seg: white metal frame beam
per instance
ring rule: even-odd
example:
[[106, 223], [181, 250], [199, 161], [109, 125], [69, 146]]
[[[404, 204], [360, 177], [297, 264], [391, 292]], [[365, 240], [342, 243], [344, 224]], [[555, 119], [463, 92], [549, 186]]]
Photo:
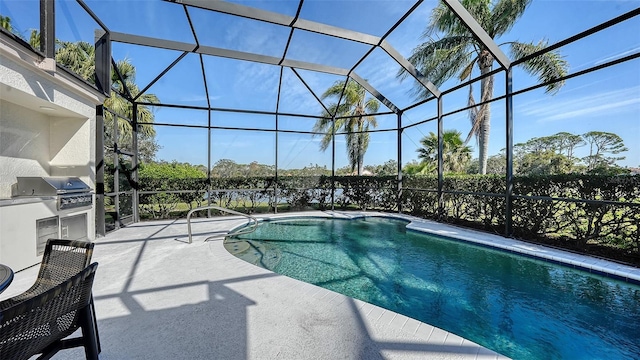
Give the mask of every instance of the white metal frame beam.
[[111, 32], [111, 39], [112, 41], [166, 49], [234, 59], [287, 67], [326, 73], [341, 76], [349, 76], [359, 83], [375, 97], [391, 110], [397, 113], [399, 110], [391, 101], [386, 98], [375, 89], [366, 81], [356, 74], [346, 69], [293, 60], [281, 59], [276, 57], [206, 46], [200, 46], [193, 44], [166, 40], [117, 32]]
[[430, 82], [415, 69], [412, 64], [408, 61], [388, 43], [382, 38], [368, 34], [307, 20], [237, 4], [218, 0], [213, 1], [191, 0], [164, 0], [171, 2], [217, 12], [246, 18], [307, 31], [319, 34], [361, 43], [369, 45], [382, 47], [395, 61], [418, 81], [423, 86], [436, 97], [440, 97], [440, 92], [435, 85]]
[[505, 69], [509, 69], [511, 66], [511, 62], [507, 56], [502, 51], [495, 42], [480, 25], [476, 20], [464, 7], [459, 0], [442, 0], [460, 19], [469, 29], [478, 40], [486, 46], [488, 50], [494, 57], [499, 64]]

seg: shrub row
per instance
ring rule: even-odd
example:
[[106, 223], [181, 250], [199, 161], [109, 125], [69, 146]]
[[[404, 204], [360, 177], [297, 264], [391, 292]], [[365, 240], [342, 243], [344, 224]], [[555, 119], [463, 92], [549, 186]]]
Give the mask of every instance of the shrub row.
[[[212, 204], [251, 213], [259, 210], [273, 212], [277, 206], [278, 211], [331, 208], [333, 185], [335, 189], [333, 197], [335, 208], [389, 211], [397, 211], [399, 202], [403, 212], [420, 217], [469, 226], [503, 234], [506, 223], [505, 181], [503, 177], [490, 175], [446, 175], [443, 182], [442, 209], [438, 207], [437, 177], [433, 176], [404, 176], [403, 189], [399, 194], [396, 177], [356, 176], [335, 177], [333, 184], [329, 176], [293, 176], [279, 177], [276, 184], [274, 177], [226, 178], [170, 180], [160, 179], [140, 179], [140, 191], [156, 193], [141, 196], [141, 211], [154, 218], [168, 217], [179, 203], [202, 205], [209, 199]], [[640, 176], [552, 175], [554, 176], [514, 177], [512, 212], [512, 229], [514, 236], [526, 240], [551, 242], [560, 246], [584, 250], [591, 245], [612, 247], [628, 254], [640, 255]]]
[[[512, 231], [514, 236], [521, 239], [545, 243], [581, 251], [592, 250], [610, 258], [611, 248], [618, 252], [625, 261], [632, 261], [640, 255], [640, 175], [592, 175], [573, 174], [563, 175], [515, 177], [512, 206]], [[443, 178], [443, 210], [438, 210], [437, 177], [420, 177], [408, 178], [404, 182], [406, 188], [402, 195], [403, 210], [416, 216], [469, 226], [503, 234], [506, 222], [505, 180], [499, 176], [475, 176], [462, 175]], [[464, 193], [448, 193], [448, 191], [456, 191]]]

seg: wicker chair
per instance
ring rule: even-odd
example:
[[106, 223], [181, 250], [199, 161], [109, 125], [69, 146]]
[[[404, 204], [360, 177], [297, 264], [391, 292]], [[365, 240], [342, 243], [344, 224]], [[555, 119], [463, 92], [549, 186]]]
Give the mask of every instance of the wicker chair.
[[[93, 315], [90, 304], [93, 281], [98, 264], [94, 263], [56, 286], [29, 299], [0, 310], [0, 359], [7, 360], [17, 360], [28, 359], [34, 355], [42, 353], [38, 359], [48, 359], [60, 350], [84, 345], [86, 359], [98, 359], [98, 348]], [[82, 337], [67, 339], [63, 339], [75, 332], [78, 328], [82, 328]]]
[[[18, 295], [3, 301], [0, 304], [0, 310], [3, 310], [16, 304], [34, 297], [56, 286], [65, 281], [85, 268], [90, 264], [94, 246], [94, 243], [83, 241], [56, 239], [49, 239], [46, 244], [37, 279], [33, 285], [26, 291]], [[98, 331], [97, 324], [94, 324], [99, 353], [101, 348]], [[91, 296], [91, 309], [95, 321], [95, 309], [93, 303], [93, 299]]]
[[58, 285], [88, 266], [91, 262], [94, 244], [90, 242], [55, 239], [49, 239], [47, 242], [37, 278], [34, 284], [26, 291], [1, 303], [0, 310], [38, 295]]

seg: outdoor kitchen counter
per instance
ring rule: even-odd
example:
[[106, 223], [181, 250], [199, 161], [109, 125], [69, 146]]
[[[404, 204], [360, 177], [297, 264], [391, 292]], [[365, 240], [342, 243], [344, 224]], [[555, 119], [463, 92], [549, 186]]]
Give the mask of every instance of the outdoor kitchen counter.
[[0, 199], [0, 207], [25, 204], [41, 202], [51, 200], [56, 200], [56, 196], [44, 196], [40, 197], [18, 197], [7, 199]]

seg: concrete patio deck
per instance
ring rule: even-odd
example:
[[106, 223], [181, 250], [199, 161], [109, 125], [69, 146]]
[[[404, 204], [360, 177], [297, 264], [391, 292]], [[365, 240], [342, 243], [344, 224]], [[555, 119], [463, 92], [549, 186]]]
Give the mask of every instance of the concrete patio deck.
[[[112, 233], [96, 241], [93, 259], [100, 264], [94, 286], [94, 296], [102, 348], [101, 359], [389, 359], [495, 359], [504, 357], [451, 333], [355, 299], [258, 268], [231, 255], [223, 248], [223, 236], [230, 229], [246, 222], [242, 217], [193, 219], [194, 242], [188, 245], [186, 219], [137, 223]], [[37, 275], [38, 265], [17, 273], [13, 284], [0, 297], [4, 299], [28, 289]], [[55, 359], [84, 359], [82, 348], [60, 351]], [[333, 216], [322, 212], [306, 212], [298, 215]], [[215, 235], [209, 242], [203, 240]]]

